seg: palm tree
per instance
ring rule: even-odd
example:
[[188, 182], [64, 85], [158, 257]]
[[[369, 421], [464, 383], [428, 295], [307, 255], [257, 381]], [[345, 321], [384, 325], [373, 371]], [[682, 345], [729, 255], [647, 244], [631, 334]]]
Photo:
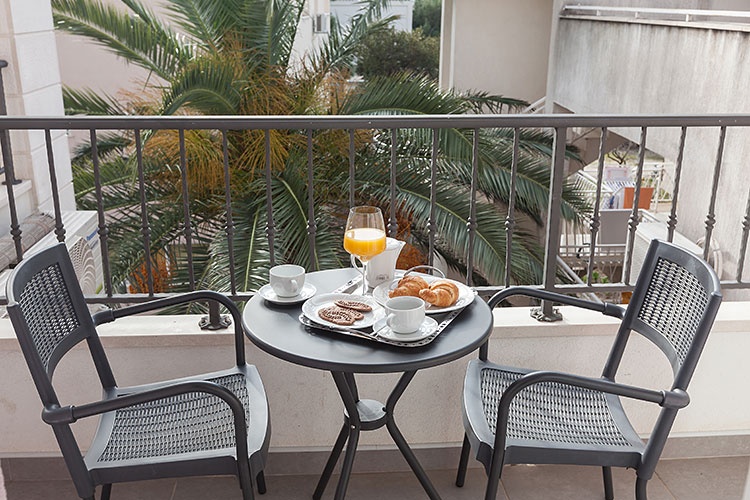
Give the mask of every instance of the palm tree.
[[[379, 19], [386, 0], [364, 0], [362, 13], [346, 28], [333, 21], [328, 39], [302, 60], [293, 61], [292, 46], [304, 5], [304, 0], [168, 0], [169, 20], [162, 20], [137, 0], [121, 0], [127, 12], [94, 0], [52, 0], [56, 28], [93, 40], [128, 61], [150, 71], [142, 92], [123, 102], [87, 89], [63, 89], [68, 114], [200, 114], [204, 115], [403, 114], [459, 114], [522, 107], [524, 101], [478, 92], [461, 93], [443, 90], [429, 77], [405, 73], [352, 85], [347, 81], [356, 48], [367, 35], [387, 28], [391, 19]], [[270, 248], [265, 233], [264, 135], [256, 131], [185, 131], [195, 271], [199, 286], [229, 290], [227, 238], [222, 237], [226, 215], [224, 200], [223, 140], [228, 146], [233, 201], [235, 280], [239, 291], [256, 289], [267, 277]], [[348, 134], [342, 130], [315, 133], [314, 172], [317, 237], [312, 258], [307, 237], [306, 134], [298, 131], [270, 132], [276, 260], [323, 268], [342, 265], [341, 234], [348, 204]], [[184, 249], [182, 201], [177, 131], [143, 133], [145, 175], [154, 265], [170, 262], [164, 280], [171, 289], [182, 289], [189, 283]], [[104, 203], [110, 222], [113, 275], [116, 282], [138, 288], [145, 253], [140, 241], [140, 212], [131, 132], [101, 134], [98, 144], [104, 186]], [[505, 242], [504, 220], [509, 194], [513, 130], [495, 129], [481, 131], [477, 215], [474, 255], [476, 282], [499, 283], [504, 278]], [[464, 266], [468, 238], [465, 225], [469, 210], [473, 130], [445, 129], [438, 136], [437, 229], [436, 252], [458, 270]], [[398, 215], [402, 234], [423, 256], [426, 252], [430, 186], [429, 175], [432, 138], [430, 130], [400, 130], [398, 145]], [[518, 167], [516, 209], [522, 228], [540, 226], [547, 202], [552, 135], [540, 130], [521, 130]], [[376, 130], [356, 132], [356, 190], [358, 201], [389, 207], [390, 132]], [[538, 282], [543, 264], [535, 231], [518, 231], [513, 241], [512, 280], [519, 283]], [[74, 174], [78, 205], [84, 208], [95, 208], [89, 143], [74, 150]], [[580, 221], [590, 210], [574, 183], [564, 184], [562, 217]]]

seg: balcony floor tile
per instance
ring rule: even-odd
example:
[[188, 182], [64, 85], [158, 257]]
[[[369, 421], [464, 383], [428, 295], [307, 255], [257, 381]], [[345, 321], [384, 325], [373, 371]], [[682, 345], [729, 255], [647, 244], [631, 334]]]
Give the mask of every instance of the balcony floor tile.
[[[519, 465], [504, 467], [502, 479], [504, 488], [511, 500], [533, 500], [544, 499], [567, 500], [602, 500], [604, 496], [602, 473], [601, 468], [563, 465], [548, 465], [540, 466]], [[613, 471], [614, 496], [618, 500], [634, 500], [635, 475], [634, 471], [615, 467]], [[648, 500], [675, 500], [660, 479], [655, 477], [648, 484]]]
[[[6, 484], [7, 500], [80, 500], [71, 481], [11, 481]], [[112, 499], [143, 500], [171, 500], [175, 489], [176, 480], [172, 479], [163, 479], [138, 482], [117, 484], [112, 487]], [[101, 491], [97, 490], [97, 499]], [[0, 495], [0, 500], [4, 500]]]
[[[680, 460], [665, 460], [660, 463], [655, 476], [649, 483], [649, 500], [694, 500], [712, 498], [727, 500], [741, 500], [750, 467], [750, 457]], [[556, 466], [530, 466], [521, 465], [505, 467], [497, 500], [602, 500], [603, 492], [600, 469], [596, 467]], [[113, 499], [142, 500], [240, 500], [241, 496], [237, 480], [232, 477], [202, 477], [149, 481], [120, 484], [113, 486]], [[352, 475], [347, 497], [353, 500], [407, 500], [427, 498], [416, 479], [410, 472], [393, 473], [360, 473]], [[39, 500], [43, 499], [74, 500], [78, 499], [71, 481], [11, 480], [5, 483], [5, 494], [0, 486], [0, 500]], [[433, 470], [428, 473], [444, 500], [472, 500], [483, 497], [486, 479], [482, 469], [469, 469], [465, 488], [457, 488], [453, 485], [455, 470]], [[317, 476], [306, 475], [268, 476], [268, 494], [255, 497], [259, 500], [309, 500], [316, 483]], [[634, 499], [634, 471], [614, 469], [615, 497], [619, 500]], [[333, 476], [325, 499], [332, 498], [338, 476]]]
[[750, 468], [750, 457], [723, 457], [719, 458], [710, 458], [679, 460], [668, 460], [660, 462], [657, 467], [656, 473], [673, 495], [680, 500], [727, 499], [739, 499], [743, 497]]
[[[352, 474], [347, 491], [347, 498], [359, 500], [404, 499], [415, 499], [426, 498], [423, 489], [413, 474], [409, 472], [385, 474]], [[211, 478], [187, 478], [178, 480], [173, 500], [203, 500], [209, 498], [228, 500], [240, 500], [241, 496], [237, 480], [230, 477], [213, 477]], [[479, 469], [469, 469], [465, 488], [458, 488], [453, 484], [456, 472], [452, 470], [427, 472], [444, 500], [474, 500], [483, 496], [485, 481], [484, 473]], [[268, 494], [261, 496], [256, 495], [256, 500], [309, 500], [317, 482], [317, 476], [273, 476], [267, 477]], [[333, 498], [339, 475], [334, 475], [329, 483], [324, 499]], [[508, 500], [501, 491], [496, 500]]]

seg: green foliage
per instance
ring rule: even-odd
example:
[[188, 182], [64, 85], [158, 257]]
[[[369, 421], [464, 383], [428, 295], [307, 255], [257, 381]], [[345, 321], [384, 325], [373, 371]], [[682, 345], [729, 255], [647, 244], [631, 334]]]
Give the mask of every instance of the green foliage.
[[372, 34], [365, 39], [358, 51], [357, 72], [365, 78], [371, 78], [375, 76], [387, 76], [406, 71], [427, 75], [433, 78], [437, 78], [439, 66], [439, 39], [435, 37], [426, 37], [420, 29], [409, 32], [397, 31], [392, 28]]
[[440, 37], [442, 0], [416, 0], [414, 6], [412, 21], [412, 25], [413, 29], [420, 28], [426, 36], [433, 37]]
[[[291, 62], [291, 49], [302, 11], [303, 0], [167, 0], [166, 5], [176, 32], [136, 0], [121, 0], [126, 10], [110, 7], [98, 0], [52, 0], [57, 28], [98, 42], [119, 56], [160, 76], [162, 81], [147, 81], [143, 91], [126, 103], [88, 90], [64, 89], [68, 114], [334, 115], [414, 114], [460, 114], [523, 108], [525, 101], [479, 92], [461, 93], [441, 89], [432, 76], [437, 67], [437, 43], [420, 32], [398, 35], [388, 28], [391, 18], [379, 19], [388, 0], [368, 0], [361, 14], [346, 28], [333, 21], [329, 38], [303, 60]], [[146, 203], [151, 235], [151, 255], [145, 255], [142, 243], [141, 206], [133, 132], [100, 131], [97, 136], [99, 175], [110, 234], [109, 246], [114, 286], [124, 292], [127, 283], [143, 283], [144, 262], [149, 259], [167, 290], [189, 290], [191, 270], [197, 287], [231, 291], [230, 248], [226, 235], [228, 219], [232, 215], [234, 279], [237, 291], [255, 290], [266, 281], [271, 249], [265, 228], [273, 222], [275, 262], [291, 262], [318, 269], [338, 267], [347, 261], [340, 242], [348, 208], [349, 136], [346, 131], [314, 131], [312, 157], [312, 192], [308, 187], [307, 132], [270, 130], [272, 221], [268, 220], [265, 192], [265, 134], [261, 131], [184, 131], [186, 171], [182, 170], [177, 131], [141, 131]], [[480, 131], [477, 185], [477, 228], [473, 255], [476, 283], [504, 282], [506, 233], [504, 225], [509, 197], [514, 130], [495, 129]], [[436, 250], [454, 269], [464, 270], [468, 245], [466, 222], [469, 211], [474, 130], [444, 129], [436, 137]], [[406, 239], [424, 254], [427, 250], [433, 134], [431, 129], [398, 130], [397, 157], [397, 214]], [[546, 130], [520, 130], [515, 211], [521, 227], [540, 225], [547, 206], [552, 136]], [[355, 132], [355, 203], [376, 204], [389, 211], [391, 134], [388, 130], [363, 130]], [[512, 243], [511, 282], [539, 283], [542, 252], [535, 234], [517, 228]], [[407, 41], [398, 49], [404, 54], [399, 63], [395, 49], [380, 48], [383, 59], [397, 60], [399, 70], [368, 74], [367, 82], [350, 84], [349, 66], [365, 48], [397, 39]], [[79, 207], [96, 209], [92, 146], [84, 142], [74, 150], [74, 186]], [[566, 182], [563, 189], [562, 217], [578, 222], [589, 211], [578, 185]], [[189, 207], [193, 252], [192, 269], [186, 259], [184, 202]], [[231, 215], [226, 210], [223, 144], [226, 139], [231, 191]], [[316, 234], [311, 242], [307, 220], [310, 195], [313, 202]], [[432, 43], [433, 70], [420, 62]], [[183, 175], [188, 198], [184, 200]]]

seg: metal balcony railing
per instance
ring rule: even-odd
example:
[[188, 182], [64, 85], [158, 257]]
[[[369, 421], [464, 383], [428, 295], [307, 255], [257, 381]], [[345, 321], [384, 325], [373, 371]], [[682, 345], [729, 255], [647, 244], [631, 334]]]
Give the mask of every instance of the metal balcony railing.
[[[704, 257], [708, 257], [710, 243], [716, 220], [715, 205], [727, 127], [750, 127], [750, 115], [648, 116], [520, 115], [369, 116], [234, 116], [218, 117], [202, 116], [50, 117], [0, 117], [0, 133], [12, 130], [42, 130], [45, 134], [58, 240], [63, 241], [65, 232], [62, 221], [51, 137], [51, 130], [88, 130], [91, 140], [102, 257], [105, 277], [105, 295], [87, 297], [91, 303], [121, 303], [149, 300], [156, 296], [153, 287], [153, 271], [147, 258], [145, 263], [148, 286], [148, 294], [114, 294], [109, 269], [107, 221], [103, 207], [97, 148], [97, 130], [134, 130], [144, 253], [151, 256], [150, 226], [143, 174], [141, 132], [151, 130], [177, 130], [179, 134], [183, 187], [187, 173], [184, 151], [184, 134], [186, 130], [219, 130], [223, 136], [225, 185], [230, 186], [226, 135], [228, 130], [261, 130], [265, 132], [265, 178], [266, 182], [267, 236], [270, 242], [270, 261], [275, 261], [273, 241], [275, 230], [272, 209], [270, 139], [270, 130], [307, 130], [308, 168], [312, 172], [313, 130], [347, 130], [350, 135], [349, 162], [349, 198], [353, 204], [355, 179], [353, 138], [356, 130], [367, 129], [389, 130], [391, 141], [389, 234], [394, 235], [398, 229], [396, 196], [398, 185], [396, 174], [399, 129], [431, 129], [435, 139], [442, 128], [475, 129], [472, 168], [472, 186], [467, 224], [469, 247], [466, 253], [467, 282], [471, 283], [474, 266], [472, 251], [476, 229], [478, 130], [488, 128], [506, 128], [514, 131], [514, 152], [511, 169], [510, 203], [506, 221], [507, 244], [505, 285], [509, 284], [511, 251], [515, 220], [513, 207], [515, 199], [519, 135], [520, 129], [552, 129], [554, 138], [546, 228], [544, 266], [542, 288], [565, 293], [583, 293], [629, 291], [633, 288], [632, 270], [634, 237], [640, 221], [638, 206], [643, 177], [647, 135], [649, 127], [676, 128], [681, 133], [672, 192], [676, 198], [679, 188], [687, 128], [715, 127], [719, 129], [719, 140], [712, 180], [710, 201], [706, 211]], [[637, 127], [641, 129], [634, 201], [629, 223], [623, 277], [621, 283], [601, 284], [591, 283], [600, 219], [599, 209], [601, 197], [606, 135], [609, 127]], [[602, 129], [595, 196], [590, 225], [588, 278], [585, 283], [565, 284], [556, 283], [561, 227], [561, 206], [565, 159], [566, 133], [572, 127], [594, 127]], [[735, 279], [722, 282], [724, 288], [750, 288], [750, 282], [741, 280], [750, 226], [750, 203], [748, 203], [740, 230], [742, 234]], [[18, 260], [23, 258], [20, 227], [15, 212], [12, 186], [8, 186], [11, 227]], [[231, 249], [233, 237], [232, 194], [229, 189], [225, 193], [227, 210], [226, 237]], [[188, 199], [184, 198], [185, 221], [184, 234], [188, 253], [192, 249]], [[677, 223], [677, 202], [673, 202], [668, 219], [668, 240], [672, 240]], [[315, 231], [313, 197], [309, 197], [308, 230], [310, 240], [315, 242]], [[433, 147], [430, 207], [435, 207], [435, 189], [436, 151]], [[428, 230], [430, 251], [434, 248], [437, 225], [432, 211]], [[231, 296], [237, 300], [247, 300], [253, 293], [238, 291], [232, 283]], [[478, 287], [481, 294], [496, 291], [500, 287]], [[234, 258], [229, 254], [229, 275], [234, 276]], [[308, 175], [307, 190], [314, 193], [313, 176]], [[4, 149], [5, 164], [12, 169], [12, 161]]]
[[[151, 256], [149, 208], [144, 177], [142, 132], [162, 130], [178, 131], [184, 218], [184, 241], [189, 264], [189, 282], [192, 290], [195, 286], [192, 264], [192, 232], [187, 185], [188, 174], [185, 150], [185, 132], [192, 130], [216, 130], [222, 136], [226, 214], [225, 233], [229, 250], [227, 271], [232, 278], [230, 296], [237, 301], [248, 300], [254, 293], [238, 290], [234, 281], [235, 261], [232, 250], [234, 235], [227, 132], [235, 130], [264, 131], [265, 202], [268, 222], [266, 227], [271, 263], [275, 262], [274, 243], [275, 230], [271, 186], [272, 175], [270, 134], [271, 130], [304, 130], [307, 138], [307, 190], [308, 194], [307, 225], [311, 256], [314, 257], [316, 237], [313, 164], [313, 131], [326, 130], [349, 131], [349, 170], [348, 183], [349, 205], [355, 201], [355, 133], [359, 130], [382, 130], [390, 139], [390, 202], [387, 226], [390, 235], [397, 234], [398, 149], [399, 131], [407, 129], [431, 129], [433, 139], [429, 178], [423, 180], [430, 185], [430, 211], [428, 228], [429, 263], [433, 264], [435, 239], [439, 232], [435, 213], [439, 131], [446, 129], [473, 129], [471, 186], [467, 221], [468, 246], [464, 259], [467, 283], [471, 285], [474, 268], [473, 251], [477, 227], [477, 184], [480, 129], [503, 129], [513, 131], [513, 148], [507, 217], [505, 221], [506, 243], [504, 284], [476, 288], [482, 295], [491, 293], [511, 284], [511, 250], [516, 220], [514, 212], [520, 133], [523, 129], [551, 129], [554, 137], [552, 152], [544, 245], [543, 279], [537, 286], [563, 293], [632, 292], [634, 239], [641, 219], [638, 207], [643, 182], [647, 135], [650, 127], [674, 128], [680, 137], [671, 192], [673, 200], [667, 222], [667, 239], [672, 242], [677, 224], [677, 205], [686, 135], [689, 128], [716, 128], [720, 132], [705, 219], [704, 258], [708, 257], [716, 221], [715, 208], [718, 184], [722, 169], [724, 145], [728, 127], [750, 127], [750, 115], [581, 115], [505, 114], [497, 115], [327, 116], [200, 116], [22, 117], [0, 116], [0, 145], [7, 178], [13, 179], [13, 162], [8, 137], [11, 130], [40, 130], [44, 132], [55, 219], [55, 235], [60, 242], [66, 239], [60, 203], [51, 130], [89, 131], [105, 294], [88, 296], [87, 302], [113, 304], [145, 301], [164, 295], [154, 291], [154, 271], [149, 257], [144, 261], [147, 293], [115, 294], [110, 271], [107, 215], [104, 210], [97, 141], [97, 131], [125, 130], [134, 132], [143, 248], [145, 256]], [[607, 130], [614, 127], [636, 127], [641, 129], [633, 206], [629, 219], [622, 278], [619, 283], [592, 283], [600, 222], [600, 211]], [[585, 279], [569, 284], [557, 283], [561, 238], [561, 207], [564, 177], [566, 173], [566, 137], [572, 128], [601, 128], [593, 208], [589, 223], [588, 262]], [[724, 288], [750, 288], [750, 281], [741, 280], [750, 229], [750, 193], [741, 226], [737, 228], [742, 234], [735, 279], [721, 282]], [[16, 261], [22, 261], [21, 230], [16, 210], [13, 183], [6, 183], [11, 236], [15, 244]], [[551, 304], [543, 304], [544, 317], [553, 317]]]

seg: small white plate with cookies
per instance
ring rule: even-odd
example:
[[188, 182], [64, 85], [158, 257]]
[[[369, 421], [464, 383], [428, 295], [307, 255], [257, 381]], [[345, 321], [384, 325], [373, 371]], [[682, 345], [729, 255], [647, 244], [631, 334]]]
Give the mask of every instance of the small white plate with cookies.
[[312, 297], [303, 304], [302, 311], [310, 320], [331, 327], [366, 328], [371, 327], [386, 315], [384, 309], [371, 297], [339, 293], [329, 293]]
[[476, 294], [471, 288], [460, 282], [442, 277], [406, 271], [397, 271], [396, 278], [393, 282], [386, 282], [379, 285], [373, 290], [373, 297], [378, 304], [383, 305], [390, 298], [398, 296], [414, 296], [425, 300], [425, 314], [439, 314], [461, 309], [469, 305], [474, 299]]

